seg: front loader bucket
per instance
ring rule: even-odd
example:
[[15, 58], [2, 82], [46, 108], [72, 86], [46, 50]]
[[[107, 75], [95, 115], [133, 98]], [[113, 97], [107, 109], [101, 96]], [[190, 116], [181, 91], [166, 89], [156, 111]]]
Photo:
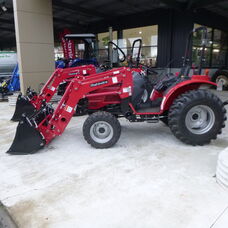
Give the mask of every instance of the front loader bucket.
[[36, 109], [35, 108], [30, 102], [27, 98], [21, 95], [19, 95], [17, 99], [15, 111], [13, 117], [12, 116], [11, 120], [17, 122], [15, 121], [20, 121], [21, 119], [22, 114], [25, 113], [27, 117], [28, 116], [32, 115]]
[[17, 127], [16, 134], [13, 142], [10, 148], [7, 152], [7, 153], [15, 155], [22, 155], [35, 153], [39, 149], [43, 148], [46, 143], [39, 131], [33, 126], [28, 118], [23, 115], [22, 119], [19, 123]]

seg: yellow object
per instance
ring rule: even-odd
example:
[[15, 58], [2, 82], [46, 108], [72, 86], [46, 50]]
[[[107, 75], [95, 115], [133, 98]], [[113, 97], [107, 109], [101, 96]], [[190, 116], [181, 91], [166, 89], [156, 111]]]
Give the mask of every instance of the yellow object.
[[6, 87], [7, 85], [6, 81], [5, 80], [2, 84], [2, 87]]

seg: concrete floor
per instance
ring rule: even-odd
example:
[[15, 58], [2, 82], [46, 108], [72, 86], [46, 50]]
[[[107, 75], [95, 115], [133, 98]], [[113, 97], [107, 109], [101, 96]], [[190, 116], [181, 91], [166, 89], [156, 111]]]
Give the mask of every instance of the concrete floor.
[[139, 123], [131, 124], [125, 120], [121, 120], [122, 130], [121, 138], [115, 147], [105, 150], [97, 150], [90, 147], [84, 140], [82, 134], [82, 127], [85, 117], [73, 118], [63, 135], [54, 140], [51, 144], [37, 154], [24, 156], [11, 156], [3, 152], [8, 149], [12, 142], [17, 124], [9, 121], [14, 109], [6, 103], [0, 103], [0, 199], [8, 208], [10, 213], [21, 228], [56, 228], [60, 227], [95, 228], [130, 228], [134, 227], [141, 228], [202, 228], [207, 227], [226, 228], [222, 225], [216, 225], [215, 221], [228, 206], [228, 190], [222, 188], [216, 182], [215, 174], [217, 157], [219, 152], [228, 146], [228, 126], [224, 129], [223, 134], [209, 145], [201, 147], [194, 147], [183, 144], [172, 135], [168, 127], [161, 123], [155, 124]]

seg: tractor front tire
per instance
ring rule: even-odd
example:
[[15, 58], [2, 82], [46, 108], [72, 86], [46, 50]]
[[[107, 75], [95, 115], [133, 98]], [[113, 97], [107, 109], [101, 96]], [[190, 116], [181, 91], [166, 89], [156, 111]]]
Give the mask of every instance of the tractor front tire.
[[222, 102], [217, 96], [207, 90], [192, 90], [185, 93], [179, 96], [174, 102], [169, 110], [168, 119], [169, 126], [172, 132], [178, 139], [187, 144], [194, 145], [204, 145], [210, 143], [211, 139], [216, 139], [218, 134], [221, 134], [222, 130], [225, 126], [226, 116], [226, 111]]
[[119, 122], [117, 118], [108, 112], [100, 111], [92, 114], [88, 117], [84, 123], [83, 128], [83, 134], [86, 141], [93, 147], [102, 149], [111, 147], [119, 140], [121, 132], [121, 127]]

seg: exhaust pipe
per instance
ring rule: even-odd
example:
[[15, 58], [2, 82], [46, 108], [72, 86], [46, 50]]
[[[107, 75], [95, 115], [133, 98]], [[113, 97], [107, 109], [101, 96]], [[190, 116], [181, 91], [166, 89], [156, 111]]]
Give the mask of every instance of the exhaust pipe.
[[38, 150], [44, 147], [46, 143], [44, 138], [40, 133], [36, 127], [36, 123], [32, 120], [27, 117], [23, 114], [21, 119], [17, 127], [17, 128], [14, 140], [11, 146], [7, 152], [6, 153], [14, 155], [21, 155], [32, 154], [36, 152]]

